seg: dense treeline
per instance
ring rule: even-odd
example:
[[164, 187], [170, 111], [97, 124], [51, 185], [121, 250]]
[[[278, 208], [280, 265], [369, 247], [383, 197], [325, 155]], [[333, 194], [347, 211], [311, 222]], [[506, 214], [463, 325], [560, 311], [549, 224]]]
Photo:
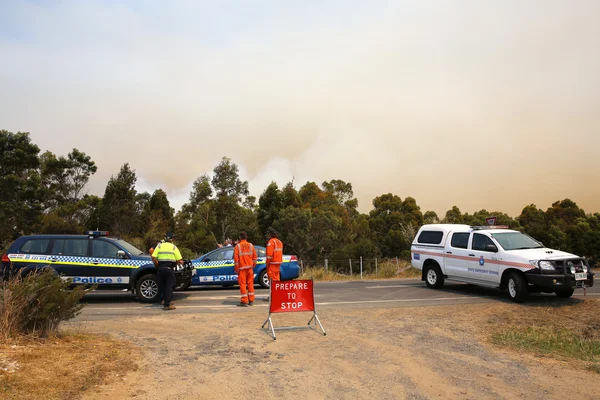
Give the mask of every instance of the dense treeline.
[[455, 206], [440, 217], [433, 211], [422, 212], [415, 199], [408, 197], [404, 199], [390, 193], [372, 199], [373, 208], [368, 214], [360, 213], [351, 183], [336, 179], [318, 184], [309, 181], [297, 189], [292, 182], [280, 188], [273, 182], [265, 189], [259, 199], [249, 195], [248, 182], [240, 180], [237, 165], [225, 156], [210, 175], [205, 174], [195, 180], [188, 202], [176, 214], [163, 190], [159, 189], [152, 193], [138, 193], [135, 188], [136, 173], [127, 162], [108, 182], [103, 197], [89, 195], [85, 189], [89, 179], [97, 170], [96, 164], [84, 153], [75, 149], [65, 157], [46, 152], [41, 154], [38, 146], [31, 142], [29, 134], [0, 131], [0, 245], [3, 250], [19, 235], [33, 233], [81, 233], [89, 229], [107, 230], [130, 241], [146, 250], [169, 230], [173, 230], [186, 258], [207, 252], [243, 230], [248, 232], [250, 240], [264, 245], [266, 229], [273, 226], [280, 232], [288, 253], [296, 254], [306, 262], [327, 259], [335, 261], [361, 257], [409, 257], [410, 244], [420, 224], [440, 222], [484, 225], [486, 217], [497, 216], [499, 224], [505, 224], [528, 233], [548, 246], [586, 256], [595, 264], [600, 258], [600, 213], [587, 214], [569, 199], [557, 201], [545, 212], [532, 204], [525, 207], [517, 218], [513, 218], [501, 212], [481, 210], [473, 214], [463, 213]]

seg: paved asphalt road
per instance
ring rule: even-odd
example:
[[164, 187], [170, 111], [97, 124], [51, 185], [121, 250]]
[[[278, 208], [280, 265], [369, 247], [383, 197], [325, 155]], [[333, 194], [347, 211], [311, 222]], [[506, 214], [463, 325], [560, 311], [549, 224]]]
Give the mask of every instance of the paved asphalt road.
[[[443, 288], [436, 290], [427, 288], [424, 282], [414, 279], [381, 280], [315, 283], [315, 297], [317, 312], [324, 308], [342, 308], [347, 307], [356, 308], [377, 307], [381, 308], [471, 304], [491, 302], [511, 302], [505, 292], [460, 283], [446, 282]], [[111, 319], [120, 317], [153, 315], [162, 311], [160, 305], [140, 303], [130, 292], [108, 291], [96, 291], [85, 296], [81, 301], [87, 305], [75, 321]], [[239, 303], [239, 287], [208, 287], [192, 287], [184, 292], [175, 292], [173, 301], [177, 308], [177, 313], [202, 313], [242, 312], [246, 309], [235, 306]], [[552, 294], [537, 294], [532, 296], [526, 304], [546, 304], [566, 302]], [[267, 315], [268, 301], [263, 301], [268, 295], [268, 289], [256, 288], [256, 299], [254, 307], [264, 308]], [[600, 287], [587, 288], [587, 298], [600, 300]], [[579, 289], [572, 298], [583, 299], [583, 290]]]

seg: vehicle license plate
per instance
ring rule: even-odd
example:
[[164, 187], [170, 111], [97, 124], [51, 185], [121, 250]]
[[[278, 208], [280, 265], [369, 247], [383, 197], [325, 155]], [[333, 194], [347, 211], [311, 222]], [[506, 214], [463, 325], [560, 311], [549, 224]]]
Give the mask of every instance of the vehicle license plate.
[[585, 273], [576, 273], [575, 275], [575, 279], [578, 280], [586, 280], [587, 278], [587, 274]]

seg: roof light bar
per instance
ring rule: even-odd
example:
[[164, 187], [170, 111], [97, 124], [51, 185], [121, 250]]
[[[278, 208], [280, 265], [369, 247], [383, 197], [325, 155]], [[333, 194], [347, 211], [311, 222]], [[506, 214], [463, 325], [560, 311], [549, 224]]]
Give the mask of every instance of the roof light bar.
[[495, 229], [510, 229], [508, 225], [493, 225], [491, 226], [470, 226], [471, 229], [476, 230]]
[[87, 232], [88, 236], [95, 237], [108, 236], [109, 234], [109, 232], [107, 231], [89, 231]]

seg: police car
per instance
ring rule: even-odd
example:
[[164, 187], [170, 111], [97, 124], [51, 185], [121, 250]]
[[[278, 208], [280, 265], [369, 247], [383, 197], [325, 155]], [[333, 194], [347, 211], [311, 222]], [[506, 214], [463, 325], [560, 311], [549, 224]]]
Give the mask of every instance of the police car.
[[[127, 289], [136, 294], [140, 301], [150, 303], [158, 301], [158, 286], [157, 271], [149, 255], [124, 240], [108, 236], [108, 231], [90, 231], [85, 235], [33, 235], [20, 237], [10, 246], [7, 253], [2, 255], [2, 276], [6, 276], [14, 272], [25, 274], [30, 271], [46, 267], [52, 268], [61, 278], [71, 280], [73, 285], [98, 285], [98, 289]], [[186, 266], [178, 266], [176, 273], [176, 285], [189, 283], [195, 271], [189, 262]]]
[[524, 302], [530, 292], [554, 293], [558, 296], [566, 298], [572, 296], [575, 290], [593, 286], [594, 276], [586, 259], [573, 254], [548, 248], [528, 235], [511, 229], [507, 226], [476, 226], [449, 224], [428, 224], [420, 228], [411, 246], [412, 266], [422, 271], [422, 279], [430, 288], [440, 288], [446, 279], [495, 288], [507, 289], [511, 299], [516, 302]]
[[[237, 276], [234, 269], [233, 245], [213, 250], [192, 261], [196, 274], [191, 281], [191, 285], [216, 285], [231, 286], [237, 284]], [[255, 282], [264, 288], [269, 288], [269, 280], [266, 271], [266, 251], [265, 247], [255, 245], [258, 259], [254, 272]], [[281, 280], [291, 280], [299, 277], [300, 273], [297, 256], [293, 255], [283, 255], [283, 261], [280, 268], [280, 274]], [[182, 285], [177, 288], [183, 290], [187, 289], [189, 285], [186, 286]]]

